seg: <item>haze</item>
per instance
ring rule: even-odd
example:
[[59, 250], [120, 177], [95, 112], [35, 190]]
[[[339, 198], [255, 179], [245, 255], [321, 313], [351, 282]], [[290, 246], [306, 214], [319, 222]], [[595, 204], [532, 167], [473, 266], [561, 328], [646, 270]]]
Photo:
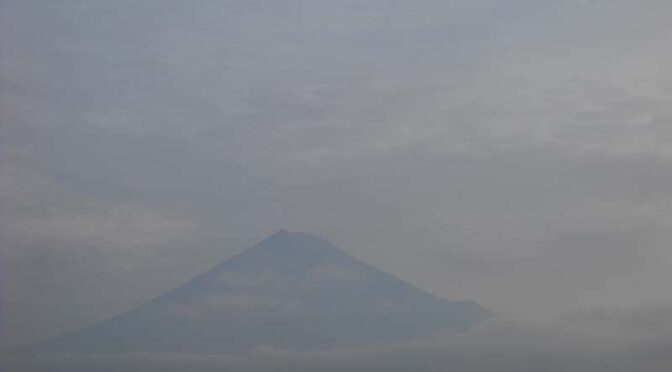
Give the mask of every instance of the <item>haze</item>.
[[[352, 255], [444, 299], [474, 300], [496, 315], [496, 321], [459, 339], [398, 348], [301, 355], [265, 350], [257, 358], [204, 360], [189, 356], [125, 356], [121, 363], [154, 363], [158, 371], [176, 361], [196, 369], [256, 370], [279, 364], [310, 370], [320, 363], [338, 369], [393, 370], [422, 360], [427, 370], [460, 366], [464, 371], [533, 370], [541, 364], [549, 371], [667, 370], [672, 362], [662, 351], [672, 348], [672, 102], [672, 3], [666, 0], [354, 1], [176, 1], [66, 1], [0, 0], [0, 247], [2, 350], [35, 342], [91, 324], [134, 307], [182, 283], [281, 228], [321, 235]], [[90, 368], [91, 360], [60, 361]], [[470, 365], [471, 354], [484, 356]], [[516, 340], [519, 350], [502, 340]]]

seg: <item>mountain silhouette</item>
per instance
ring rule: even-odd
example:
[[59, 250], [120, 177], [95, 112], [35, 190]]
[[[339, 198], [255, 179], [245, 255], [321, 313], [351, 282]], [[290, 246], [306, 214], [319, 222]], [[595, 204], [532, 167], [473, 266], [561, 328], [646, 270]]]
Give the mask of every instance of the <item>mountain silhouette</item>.
[[103, 352], [107, 353], [140, 352], [237, 353], [264, 346], [297, 351], [355, 347], [413, 340], [446, 330], [462, 331], [484, 320], [490, 313], [472, 301], [449, 301], [435, 297], [403, 281], [359, 261], [324, 239], [306, 234], [281, 230], [256, 245], [225, 261], [178, 287], [134, 309], [84, 329], [33, 346], [30, 350], [40, 352]]

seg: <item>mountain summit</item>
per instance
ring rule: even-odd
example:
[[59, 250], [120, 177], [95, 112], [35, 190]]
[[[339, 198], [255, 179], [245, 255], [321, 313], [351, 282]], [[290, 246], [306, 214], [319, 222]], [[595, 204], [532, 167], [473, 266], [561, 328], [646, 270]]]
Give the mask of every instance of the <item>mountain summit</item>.
[[413, 340], [444, 330], [465, 330], [485, 319], [490, 313], [472, 301], [449, 301], [435, 297], [402, 281], [357, 260], [326, 240], [311, 235], [280, 230], [258, 244], [227, 260], [171, 291], [132, 310], [84, 329], [35, 346], [34, 351], [53, 352], [158, 352], [231, 353], [248, 351], [260, 346], [266, 346], [297, 351], [360, 346]]

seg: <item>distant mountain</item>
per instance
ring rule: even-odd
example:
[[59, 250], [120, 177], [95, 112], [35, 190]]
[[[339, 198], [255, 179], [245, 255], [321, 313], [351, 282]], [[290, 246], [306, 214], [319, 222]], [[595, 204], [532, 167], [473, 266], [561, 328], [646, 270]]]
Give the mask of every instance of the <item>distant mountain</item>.
[[487, 318], [490, 313], [472, 301], [449, 301], [435, 297], [400, 280], [355, 259], [326, 240], [309, 235], [281, 230], [255, 246], [229, 259], [173, 290], [132, 310], [79, 331], [33, 346], [33, 352], [150, 352], [229, 353], [248, 351], [262, 345], [296, 351], [350, 347], [412, 340], [444, 330], [465, 330]]

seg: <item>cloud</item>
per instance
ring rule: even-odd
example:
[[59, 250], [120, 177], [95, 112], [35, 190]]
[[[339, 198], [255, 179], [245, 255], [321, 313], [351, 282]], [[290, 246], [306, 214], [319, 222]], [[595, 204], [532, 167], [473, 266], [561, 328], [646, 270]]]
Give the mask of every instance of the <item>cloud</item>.
[[[3, 342], [16, 338], [15, 343], [23, 342], [25, 336], [63, 332], [77, 326], [83, 320], [76, 310], [88, 301], [108, 316], [125, 308], [124, 301], [139, 302], [145, 300], [155, 292], [132, 277], [152, 262], [165, 265], [173, 259], [167, 254], [176, 242], [184, 242], [186, 237], [198, 230], [197, 224], [188, 218], [146, 207], [138, 203], [116, 203], [80, 195], [63, 188], [52, 178], [36, 174], [31, 168], [16, 165], [3, 167], [0, 194], [0, 234], [3, 244], [0, 254], [3, 272]], [[141, 297], [119, 289], [134, 282], [135, 291], [145, 292]], [[60, 320], [56, 323], [49, 320], [52, 315]], [[44, 316], [45, 309], [49, 309], [51, 315]], [[116, 296], [109, 296], [110, 291], [114, 291]], [[97, 316], [85, 321], [93, 322]]]
[[[667, 317], [671, 315], [669, 307], [656, 307], [603, 314], [579, 314], [547, 324], [521, 323], [498, 319], [471, 333], [460, 334], [431, 341], [349, 350], [297, 353], [262, 347], [249, 354], [243, 355], [148, 354], [90, 355], [10, 356], [5, 363], [15, 371], [84, 371], [93, 369], [103, 371], [178, 371], [182, 370], [217, 371], [225, 370], [246, 371], [341, 371], [345, 369], [355, 371], [451, 371], [456, 370], [468, 372], [519, 371], [569, 371], [577, 372], [614, 371], [666, 371], [672, 361], [667, 351], [672, 344], [672, 328], [657, 329], [646, 325], [642, 333], [642, 319], [648, 319], [651, 311]], [[640, 332], [631, 332], [640, 327]]]
[[193, 228], [189, 221], [167, 218], [152, 211], [140, 207], [128, 206], [115, 206], [107, 210], [96, 213], [78, 213], [58, 215], [51, 217], [35, 217], [14, 221], [10, 225], [5, 227], [16, 239], [53, 240], [57, 241], [70, 240], [84, 242], [93, 246], [103, 246], [114, 245], [119, 249], [130, 249], [161, 244], [175, 236], [185, 233]]
[[665, 301], [668, 297], [671, 227], [670, 111], [672, 96], [669, 1], [416, 1], [325, 2], [296, 0], [268, 3], [241, 1], [183, 3], [179, 1], [113, 2], [31, 2], [6, 0], [0, 8], [0, 117], [0, 252], [5, 263], [6, 306], [11, 330], [2, 342], [17, 343], [36, 340], [114, 315], [177, 285], [282, 227], [324, 235], [353, 255], [445, 298], [474, 299], [497, 313], [526, 318], [548, 318], [568, 311]]

